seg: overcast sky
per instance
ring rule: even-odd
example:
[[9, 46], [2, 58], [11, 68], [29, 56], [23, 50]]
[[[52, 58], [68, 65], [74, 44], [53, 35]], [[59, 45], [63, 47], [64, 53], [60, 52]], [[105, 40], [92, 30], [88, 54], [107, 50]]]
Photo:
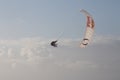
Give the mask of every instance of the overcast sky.
[[[120, 80], [120, 36], [120, 24], [119, 20], [120, 16], [119, 17], [120, 12], [119, 5], [120, 1], [118, 0], [61, 0], [0, 0], [0, 80]], [[92, 42], [85, 48], [80, 48], [80, 42], [83, 37], [85, 31], [86, 19], [84, 15], [80, 13], [80, 9], [84, 9], [91, 13], [94, 18], [95, 22], [95, 31]], [[62, 33], [62, 35], [58, 43], [58, 47], [56, 48], [50, 46], [50, 42], [58, 38]]]
[[3, 80], [119, 80], [120, 78], [119, 74], [120, 74], [120, 49], [120, 38], [106, 37], [96, 37], [92, 43], [88, 47], [83, 49], [79, 47], [79, 40], [77, 40], [65, 39], [60, 42], [59, 43], [59, 47], [55, 48], [49, 45], [48, 42], [50, 42], [46, 39], [36, 38], [30, 38], [19, 40], [1, 40], [0, 43], [0, 79]]

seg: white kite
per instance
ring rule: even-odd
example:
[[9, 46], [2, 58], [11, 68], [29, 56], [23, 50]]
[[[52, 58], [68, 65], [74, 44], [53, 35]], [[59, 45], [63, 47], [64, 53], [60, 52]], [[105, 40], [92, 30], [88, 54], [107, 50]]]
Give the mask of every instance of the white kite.
[[90, 42], [94, 32], [94, 27], [95, 25], [93, 17], [85, 10], [82, 9], [80, 12], [82, 12], [86, 17], [87, 18], [86, 29], [85, 35], [80, 45], [81, 48], [85, 48], [89, 43]]

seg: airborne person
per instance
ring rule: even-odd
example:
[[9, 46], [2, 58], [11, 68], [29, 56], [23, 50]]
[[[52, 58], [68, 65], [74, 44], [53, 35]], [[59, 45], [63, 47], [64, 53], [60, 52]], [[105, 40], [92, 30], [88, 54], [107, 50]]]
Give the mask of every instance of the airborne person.
[[57, 40], [51, 42], [51, 46], [56, 47], [57, 47]]

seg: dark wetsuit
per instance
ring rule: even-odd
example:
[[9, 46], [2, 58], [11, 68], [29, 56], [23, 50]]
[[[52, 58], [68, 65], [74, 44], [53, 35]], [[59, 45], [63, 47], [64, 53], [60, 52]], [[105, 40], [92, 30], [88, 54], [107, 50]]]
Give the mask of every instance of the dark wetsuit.
[[51, 46], [57, 47], [57, 43], [56, 45], [57, 39], [56, 41], [52, 41], [51, 44]]

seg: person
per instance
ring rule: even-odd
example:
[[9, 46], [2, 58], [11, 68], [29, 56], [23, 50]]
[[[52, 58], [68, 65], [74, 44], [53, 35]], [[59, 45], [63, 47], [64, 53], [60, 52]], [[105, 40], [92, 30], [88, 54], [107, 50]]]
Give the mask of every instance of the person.
[[57, 40], [51, 42], [51, 46], [56, 47], [57, 47]]

